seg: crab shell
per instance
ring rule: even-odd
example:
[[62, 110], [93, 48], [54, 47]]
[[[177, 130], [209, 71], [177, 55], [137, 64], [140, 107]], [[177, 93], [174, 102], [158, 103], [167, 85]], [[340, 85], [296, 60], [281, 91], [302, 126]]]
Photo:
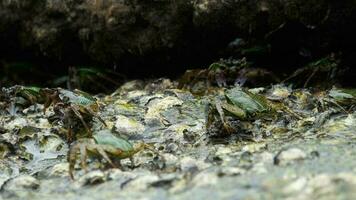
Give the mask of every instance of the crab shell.
[[233, 88], [233, 89], [226, 91], [225, 96], [228, 102], [229, 102], [233, 105], [237, 106], [245, 112], [250, 115], [252, 114], [265, 112], [271, 109], [267, 102], [268, 101], [261, 96], [253, 94], [247, 91], [243, 91], [243, 89], [239, 87], [237, 87]]
[[138, 149], [133, 146], [129, 141], [121, 137], [116, 136], [106, 130], [104, 130], [99, 132], [93, 136], [96, 143], [100, 145], [105, 148], [105, 151], [110, 152], [114, 152], [118, 150], [119, 148], [122, 152], [118, 155], [115, 155], [116, 158], [123, 159], [131, 157], [132, 155], [136, 153]]
[[91, 96], [87, 93], [76, 89], [74, 92], [68, 90], [60, 89], [58, 90], [59, 94], [59, 97], [62, 102], [68, 103], [81, 106], [87, 106], [95, 112], [97, 111], [99, 106], [98, 105], [97, 100], [93, 97]]

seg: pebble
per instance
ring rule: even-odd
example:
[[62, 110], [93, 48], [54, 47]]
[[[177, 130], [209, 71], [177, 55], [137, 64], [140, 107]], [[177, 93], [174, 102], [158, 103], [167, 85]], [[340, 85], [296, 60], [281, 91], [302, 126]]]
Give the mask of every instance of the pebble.
[[274, 164], [277, 165], [284, 165], [292, 163], [293, 161], [304, 160], [307, 156], [307, 154], [305, 152], [298, 148], [288, 148], [290, 149], [283, 150], [278, 153], [275, 157], [274, 160]]
[[175, 97], [169, 96], [162, 99], [158, 99], [148, 105], [148, 109], [146, 114], [145, 117], [145, 122], [149, 124], [151, 124], [151, 121], [155, 121], [157, 120], [162, 122], [163, 120], [161, 117], [161, 112], [165, 111], [170, 108], [174, 106], [179, 106], [183, 104], [183, 101]]
[[145, 175], [139, 176], [131, 181], [130, 181], [125, 185], [124, 189], [127, 189], [135, 191], [143, 191], [147, 189], [153, 184], [159, 180], [159, 178], [157, 175], [151, 174], [147, 174]]
[[192, 183], [195, 186], [193, 187], [197, 187], [208, 186], [208, 185], [213, 186], [217, 184], [218, 182], [218, 177], [216, 173], [206, 172], [202, 172], [198, 174], [193, 178]]
[[116, 118], [115, 127], [117, 132], [130, 135], [140, 133], [144, 131], [145, 129], [144, 125], [143, 125], [134, 119], [129, 118], [121, 115], [117, 115]]
[[190, 157], [185, 157], [180, 160], [180, 168], [183, 173], [194, 173], [198, 171], [198, 167], [195, 159], [194, 159]]
[[29, 175], [21, 175], [19, 176], [14, 178], [10, 180], [3, 185], [3, 189], [6, 191], [11, 192], [15, 192], [19, 190], [34, 190], [38, 189], [40, 185], [40, 181], [33, 177]]
[[288, 195], [291, 194], [299, 193], [300, 192], [307, 186], [308, 180], [306, 177], [300, 177], [294, 181], [286, 186], [284, 187], [283, 192]]
[[8, 123], [4, 124], [4, 128], [8, 130], [12, 130], [16, 128], [21, 128], [28, 125], [28, 123], [26, 119], [25, 118], [17, 117], [15, 119]]
[[240, 175], [245, 173], [246, 171], [245, 169], [237, 167], [223, 167], [219, 170], [218, 175], [221, 176], [235, 176]]
[[94, 185], [102, 183], [106, 181], [106, 177], [105, 173], [99, 170], [94, 170], [96, 171], [91, 171], [85, 174], [78, 179], [77, 184], [80, 186]]
[[50, 176], [59, 177], [63, 177], [68, 176], [69, 172], [69, 163], [65, 162], [66, 163], [60, 163], [53, 166], [50, 173]]

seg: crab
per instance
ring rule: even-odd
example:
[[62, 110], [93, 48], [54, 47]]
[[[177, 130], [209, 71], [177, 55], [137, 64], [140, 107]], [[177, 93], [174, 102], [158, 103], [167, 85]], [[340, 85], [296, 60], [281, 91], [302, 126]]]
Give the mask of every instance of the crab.
[[[142, 142], [135, 144], [130, 143], [129, 141], [121, 137], [115, 136], [112, 134], [110, 130], [105, 129], [98, 132], [91, 138], [83, 138], [73, 143], [70, 149], [68, 154], [69, 170], [69, 174], [72, 180], [74, 180], [74, 176], [73, 172], [77, 160], [78, 152], [80, 155], [80, 161], [82, 169], [87, 170], [87, 161], [88, 155], [102, 157], [111, 167], [116, 168], [122, 168], [121, 159], [129, 158], [131, 162], [131, 168], [134, 168], [133, 156], [137, 153], [145, 149], [152, 151], [158, 155], [160, 154], [148, 145]], [[117, 160], [119, 162], [113, 162]]]
[[316, 99], [320, 108], [322, 111], [329, 110], [330, 106], [331, 105], [336, 106], [340, 110], [348, 114], [348, 110], [352, 110], [355, 106], [356, 102], [356, 90], [352, 89], [338, 88], [333, 87], [333, 88], [326, 92], [317, 92], [314, 96]]
[[339, 65], [340, 61], [337, 59], [337, 55], [333, 54], [327, 56], [316, 61], [310, 63], [304, 67], [299, 68], [288, 77], [281, 82], [284, 83], [292, 81], [297, 86], [301, 85], [305, 88], [310, 85], [323, 86], [321, 85], [317, 85], [321, 83], [326, 86], [330, 86], [330, 83], [333, 84], [335, 83], [335, 79], [341, 71]]
[[92, 132], [88, 125], [88, 121], [91, 121], [94, 116], [106, 126], [106, 124], [103, 120], [97, 113], [99, 109], [99, 105], [96, 99], [87, 93], [76, 89], [72, 91], [67, 90], [60, 88], [44, 88], [20, 86], [14, 86], [4, 91], [3, 88], [2, 95], [2, 99], [7, 99], [7, 104], [18, 106], [24, 108], [37, 103], [45, 105], [43, 111], [45, 114], [48, 107], [52, 105], [55, 115], [50, 117], [49, 121], [52, 118], [59, 119], [66, 126], [67, 132], [67, 139], [69, 143], [73, 138], [72, 133], [72, 129], [76, 127], [78, 124], [76, 119], [79, 119], [81, 124], [83, 125], [87, 132], [91, 137]]
[[225, 60], [221, 59], [220, 61], [213, 63], [206, 69], [195, 69], [187, 70], [180, 80], [178, 87], [180, 89], [186, 89], [190, 90], [194, 94], [203, 95], [211, 92], [212, 86], [225, 87], [232, 85], [238, 85], [240, 86], [247, 85], [256, 87], [272, 83], [280, 82], [279, 78], [274, 74], [266, 69], [253, 67], [251, 65], [245, 58], [241, 59], [231, 59]]
[[15, 85], [15, 86], [8, 88], [2, 88], [0, 96], [0, 100], [2, 103], [4, 108], [5, 107], [10, 107], [12, 106], [17, 108], [22, 108], [22, 109], [35, 104], [36, 103], [44, 102], [44, 100], [41, 96], [39, 92], [40, 88], [36, 87], [31, 87]]
[[228, 134], [234, 132], [234, 128], [230, 126], [227, 119], [227, 115], [239, 120], [245, 121], [258, 119], [275, 117], [277, 114], [277, 110], [286, 112], [299, 119], [301, 118], [298, 114], [294, 112], [282, 103], [280, 102], [273, 102], [269, 100], [265, 97], [261, 95], [252, 93], [245, 89], [239, 86], [234, 87], [234, 88], [224, 91], [224, 95], [215, 97], [213, 101], [210, 104], [207, 111], [207, 122], [206, 126], [208, 130], [214, 122], [216, 115], [222, 123], [224, 129]]
[[248, 66], [248, 64], [245, 58], [238, 60], [221, 60], [217, 62], [212, 63], [208, 68], [204, 69], [195, 69], [187, 70], [181, 78], [179, 82], [178, 89], [186, 89], [190, 90], [193, 94], [203, 94], [208, 93], [212, 85], [216, 85], [220, 87], [226, 87], [230, 83], [235, 81], [238, 76], [239, 70]]
[[92, 132], [88, 125], [87, 121], [91, 121], [94, 116], [106, 126], [105, 121], [96, 113], [99, 109], [99, 105], [96, 99], [88, 94], [82, 91], [78, 90], [71, 91], [59, 88], [53, 89], [44, 88], [40, 90], [41, 95], [45, 97], [44, 108], [44, 113], [50, 105], [53, 105], [53, 109], [55, 113], [54, 118], [59, 118], [63, 123], [66, 127], [67, 131], [67, 139], [70, 143], [73, 139], [72, 133], [77, 124], [77, 119], [79, 119], [81, 123], [84, 127], [89, 136], [92, 136]]

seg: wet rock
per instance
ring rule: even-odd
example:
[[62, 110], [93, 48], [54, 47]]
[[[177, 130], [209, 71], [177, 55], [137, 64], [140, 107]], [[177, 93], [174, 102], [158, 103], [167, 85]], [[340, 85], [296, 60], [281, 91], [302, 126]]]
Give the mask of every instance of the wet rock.
[[174, 181], [178, 178], [176, 174], [163, 174], [165, 175], [161, 176], [159, 180], [150, 184], [152, 185], [150, 186], [154, 187], [158, 187], [168, 189], [172, 186]]
[[114, 180], [116, 182], [120, 182], [120, 186], [121, 185], [128, 182], [129, 181], [135, 179], [138, 175], [132, 172], [124, 171], [123, 171], [119, 169], [111, 169], [107, 171], [107, 176], [108, 180]]
[[12, 170], [10, 166], [6, 163], [4, 162], [0, 162], [0, 189], [4, 183], [9, 179], [10, 179], [10, 178], [12, 174]]
[[12, 120], [9, 122], [5, 124], [4, 123], [4, 128], [8, 130], [12, 130], [16, 128], [21, 128], [28, 125], [28, 120], [24, 118], [18, 117], [17, 117], [13, 120]]
[[151, 174], [147, 174], [139, 176], [126, 184], [124, 187], [124, 189], [126, 189], [134, 191], [143, 191], [147, 189], [153, 184], [159, 180], [159, 178], [157, 175]]
[[285, 99], [290, 96], [291, 92], [291, 88], [281, 85], [275, 85], [267, 92], [269, 93], [267, 97], [268, 99], [273, 100], [281, 100]]
[[178, 168], [177, 164], [179, 160], [175, 155], [169, 153], [165, 153], [163, 154], [162, 155], [162, 156], [165, 162], [165, 165], [166, 171], [176, 171], [177, 167]]
[[295, 148], [288, 148], [290, 149], [283, 150], [278, 153], [275, 157], [274, 160], [274, 164], [277, 165], [286, 165], [291, 163], [295, 161], [304, 160], [307, 156], [307, 154], [303, 151], [301, 149]]
[[134, 119], [130, 118], [121, 115], [117, 115], [119, 116], [116, 116], [115, 128], [117, 132], [124, 134], [132, 135], [133, 134], [142, 133], [145, 129], [144, 125], [143, 125]]
[[191, 184], [195, 187], [212, 186], [216, 185], [218, 182], [218, 177], [216, 173], [210, 172], [200, 172], [195, 176], [191, 182]]
[[177, 144], [173, 143], [169, 143], [166, 148], [165, 150], [170, 153], [174, 153], [178, 151], [179, 147]]
[[69, 163], [65, 162], [66, 163], [60, 163], [53, 166], [50, 172], [50, 176], [59, 177], [65, 177], [69, 175]]
[[12, 179], [11, 179], [3, 185], [3, 190], [7, 192], [16, 192], [20, 190], [34, 190], [38, 189], [40, 185], [40, 181], [33, 177], [29, 175], [21, 175], [17, 177]]
[[224, 167], [220, 168], [218, 172], [218, 176], [235, 176], [243, 174], [247, 171], [246, 170], [242, 168], [236, 167]]
[[190, 157], [185, 157], [181, 159], [180, 164], [180, 168], [183, 173], [188, 173], [192, 174], [198, 171], [198, 168], [196, 160]]
[[310, 179], [307, 186], [308, 187], [307, 194], [313, 197], [324, 197], [327, 199], [354, 199], [356, 194], [354, 190], [356, 186], [356, 176], [354, 173], [344, 172], [343, 173], [333, 174], [320, 174]]
[[253, 164], [251, 169], [249, 170], [254, 174], [264, 174], [268, 173], [268, 171], [264, 163], [260, 162], [256, 163]]
[[266, 152], [262, 152], [262, 153], [256, 156], [256, 160], [260, 160], [258, 161], [268, 164], [273, 164], [274, 160], [274, 155], [272, 153]]
[[166, 111], [174, 106], [180, 106], [184, 103], [181, 100], [175, 97], [174, 97], [169, 96], [162, 99], [156, 99], [149, 103], [147, 112], [146, 113], [145, 118], [145, 122], [148, 124], [153, 124], [160, 123], [165, 124], [169, 123], [161, 116], [161, 112]]
[[78, 179], [77, 184], [80, 186], [94, 185], [102, 183], [106, 181], [106, 177], [105, 173], [99, 170], [94, 170], [96, 171], [91, 171], [85, 174]]
[[306, 177], [301, 177], [299, 178], [298, 178], [294, 181], [291, 183], [287, 185], [283, 188], [283, 193], [287, 194], [288, 195], [299, 193], [307, 186], [308, 180]]

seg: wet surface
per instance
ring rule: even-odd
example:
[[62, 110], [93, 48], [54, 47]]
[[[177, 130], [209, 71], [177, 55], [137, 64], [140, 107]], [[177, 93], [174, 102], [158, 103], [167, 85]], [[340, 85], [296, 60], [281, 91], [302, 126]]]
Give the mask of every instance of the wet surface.
[[[201, 96], [193, 96], [190, 92], [174, 89], [174, 85], [157, 90], [128, 87], [135, 82], [130, 82], [110, 95], [98, 99], [102, 107], [98, 113], [107, 125], [107, 129], [96, 117], [91, 124], [94, 134], [99, 130], [110, 129], [114, 135], [126, 138], [134, 144], [143, 141], [159, 152], [160, 157], [148, 150], [141, 151], [133, 156], [135, 165], [132, 169], [129, 159], [122, 159], [122, 169], [112, 168], [104, 162], [89, 156], [87, 160], [88, 171], [83, 170], [78, 159], [74, 173], [75, 181], [70, 179], [68, 170], [67, 153], [70, 146], [61, 130], [63, 123], [49, 123], [47, 119], [53, 114], [52, 106], [44, 116], [40, 105], [30, 107], [22, 111], [15, 112], [16, 116], [5, 113], [0, 117], [0, 139], [1, 143], [0, 180], [1, 189], [0, 199], [180, 199], [354, 199], [356, 195], [354, 189], [356, 185], [356, 113], [351, 105], [340, 107], [325, 101], [330, 100], [328, 96], [316, 99], [315, 94], [308, 90], [292, 90], [282, 86], [267, 88], [259, 94], [267, 97], [280, 98], [299, 118], [289, 112], [279, 111], [273, 116], [260, 116], [247, 120], [239, 119], [237, 129], [230, 135], [211, 136], [206, 129], [207, 116], [206, 106], [216, 94]], [[248, 134], [251, 138], [247, 140], [239, 134]], [[320, 102], [325, 103], [324, 107], [319, 106]], [[219, 115], [213, 119], [220, 120]]]

